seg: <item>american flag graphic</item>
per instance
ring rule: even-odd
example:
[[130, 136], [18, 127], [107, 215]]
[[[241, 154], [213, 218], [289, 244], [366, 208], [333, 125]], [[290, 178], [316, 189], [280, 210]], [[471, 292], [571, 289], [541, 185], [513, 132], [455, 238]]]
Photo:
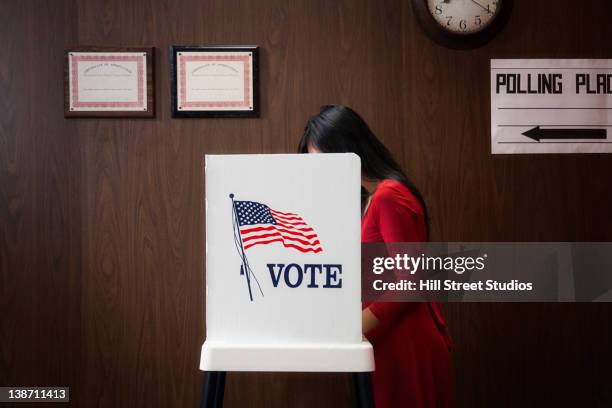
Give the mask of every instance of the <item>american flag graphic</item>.
[[323, 250], [317, 235], [313, 228], [308, 225], [302, 217], [295, 213], [283, 212], [272, 209], [264, 204], [251, 201], [234, 201], [237, 222], [244, 250], [257, 245], [263, 245], [278, 242], [282, 243], [285, 247], [292, 248], [304, 253], [309, 252], [318, 253]]

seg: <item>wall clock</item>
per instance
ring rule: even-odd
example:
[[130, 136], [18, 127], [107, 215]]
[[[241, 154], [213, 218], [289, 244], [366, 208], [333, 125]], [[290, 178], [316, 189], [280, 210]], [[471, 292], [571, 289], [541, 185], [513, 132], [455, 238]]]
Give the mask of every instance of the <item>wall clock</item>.
[[413, 10], [418, 21], [428, 36], [439, 44], [449, 48], [462, 49], [473, 48], [484, 44], [495, 36], [508, 20], [512, 4], [512, 0], [412, 0]]

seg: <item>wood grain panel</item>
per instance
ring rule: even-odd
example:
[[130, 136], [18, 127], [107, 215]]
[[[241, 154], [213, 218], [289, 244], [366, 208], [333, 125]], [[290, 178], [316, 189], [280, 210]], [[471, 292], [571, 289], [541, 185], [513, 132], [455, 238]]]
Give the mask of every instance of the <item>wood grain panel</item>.
[[64, 26], [65, 10], [62, 4], [33, 4], [29, 2], [1, 2], [0, 7], [0, 37], [3, 43], [0, 65], [0, 112], [0, 243], [0, 311], [0, 383], [4, 385], [76, 384], [76, 367], [71, 360], [80, 347], [79, 299], [81, 290], [80, 277], [80, 193], [79, 149], [74, 126], [65, 123], [59, 115], [59, 100], [62, 87], [57, 78], [61, 56], [55, 51], [64, 45], [65, 35], [70, 35], [71, 25]]
[[[545, 2], [515, 2], [514, 15], [505, 29], [490, 45], [468, 52], [446, 50], [428, 41], [407, 13], [404, 35], [411, 39], [412, 54], [421, 56], [419, 64], [404, 64], [404, 75], [416, 89], [405, 97], [409, 119], [406, 133], [414, 141], [406, 151], [406, 166], [419, 169], [415, 179], [422, 188], [432, 207], [432, 239], [440, 241], [489, 239], [495, 241], [611, 240], [612, 222], [603, 206], [612, 204], [612, 196], [595, 174], [606, 174], [612, 170], [612, 162], [607, 155], [490, 156], [488, 66], [489, 58], [544, 57], [561, 58], [588, 57], [611, 58], [605, 39], [612, 33], [603, 16], [594, 16], [594, 10], [610, 10], [609, 4], [597, 3], [590, 9], [565, 1], [553, 7]], [[444, 307], [456, 345], [454, 356], [457, 396], [461, 406], [508, 406], [573, 406], [578, 405], [607, 406], [611, 400], [610, 391], [595, 373], [612, 357], [608, 346], [611, 326], [612, 310], [609, 305], [511, 304], [449, 304]], [[558, 27], [571, 24], [575, 29], [563, 31]]]
[[[490, 156], [489, 58], [612, 57], [607, 39], [612, 38], [611, 2], [594, 0], [587, 5], [569, 0], [515, 1], [513, 16], [504, 30], [491, 43], [471, 51], [448, 50], [429, 41], [416, 24], [409, 1], [237, 0], [109, 0], [49, 0], [0, 1], [0, 229], [0, 385], [70, 385], [73, 407], [196, 406], [200, 396], [199, 350], [205, 335], [203, 181], [203, 154], [293, 152], [306, 121], [322, 104], [343, 103], [355, 107], [398, 158], [425, 195], [430, 207], [432, 240], [612, 240], [612, 196], [607, 175], [612, 173], [610, 155], [554, 155]], [[460, 407], [520, 406], [609, 406], [612, 396], [605, 378], [606, 362], [612, 360], [612, 307], [606, 304], [451, 304], [443, 306], [456, 344], [454, 366]], [[256, 44], [261, 46], [261, 117], [257, 119], [171, 119], [169, 102], [168, 47], [191, 44]], [[152, 119], [64, 119], [62, 111], [63, 48], [71, 44], [106, 46], [155, 46], [156, 117]], [[350, 407], [349, 384], [344, 374], [230, 373], [227, 378], [226, 407]]]
[[[20, 290], [33, 291], [28, 283], [32, 281], [35, 258], [26, 254], [34, 253], [35, 245], [33, 234], [36, 225], [35, 212], [35, 191], [36, 169], [28, 159], [29, 153], [34, 151], [34, 141], [32, 137], [20, 139], [14, 136], [18, 134], [31, 134], [31, 124], [27, 119], [27, 95], [30, 91], [27, 82], [28, 76], [25, 70], [17, 71], [12, 66], [11, 61], [17, 64], [26, 65], [31, 62], [32, 55], [25, 55], [22, 50], [27, 44], [26, 28], [23, 24], [26, 20], [27, 6], [15, 3], [0, 3], [0, 32], [4, 40], [13, 35], [17, 37], [12, 41], [2, 41], [7, 44], [0, 49], [0, 78], [2, 113], [0, 117], [0, 156], [1, 160], [0, 173], [1, 180], [0, 187], [1, 252], [0, 261], [1, 268], [0, 303], [3, 317], [0, 321], [0, 380], [3, 384], [16, 378], [23, 379], [33, 368], [32, 354], [30, 350], [35, 346], [28, 325], [21, 324], [34, 318], [34, 306], [32, 302], [23, 302]], [[26, 368], [20, 373], [20, 367]]]

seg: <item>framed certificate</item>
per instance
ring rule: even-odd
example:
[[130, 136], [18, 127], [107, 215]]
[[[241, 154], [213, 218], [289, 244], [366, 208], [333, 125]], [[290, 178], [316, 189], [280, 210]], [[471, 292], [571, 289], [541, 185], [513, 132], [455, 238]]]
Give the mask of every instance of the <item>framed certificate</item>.
[[258, 55], [259, 48], [255, 46], [173, 46], [170, 51], [171, 65], [170, 73], [171, 77], [171, 104], [173, 117], [259, 117]]
[[64, 113], [66, 117], [154, 117], [154, 88], [153, 84], [154, 72], [154, 48], [125, 48], [75, 47], [65, 50], [65, 94]]

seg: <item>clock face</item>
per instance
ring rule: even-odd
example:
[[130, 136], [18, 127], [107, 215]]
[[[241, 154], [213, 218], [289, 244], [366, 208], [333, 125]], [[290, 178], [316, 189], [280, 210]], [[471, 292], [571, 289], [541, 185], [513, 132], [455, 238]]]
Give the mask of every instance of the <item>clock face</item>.
[[428, 9], [436, 22], [446, 30], [454, 34], [471, 34], [479, 32], [489, 25], [495, 19], [498, 10], [501, 4], [502, 0], [427, 0]]

